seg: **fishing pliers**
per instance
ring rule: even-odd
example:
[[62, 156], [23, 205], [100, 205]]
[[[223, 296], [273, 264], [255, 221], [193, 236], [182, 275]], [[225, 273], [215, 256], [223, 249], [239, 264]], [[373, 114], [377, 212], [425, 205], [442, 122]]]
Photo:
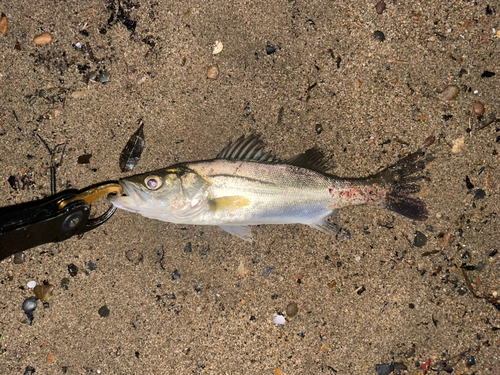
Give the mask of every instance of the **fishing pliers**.
[[22, 204], [0, 208], [0, 261], [14, 254], [39, 245], [52, 242], [59, 242], [67, 239], [75, 235], [79, 235], [94, 229], [108, 220], [114, 213], [116, 209], [113, 205], [103, 214], [96, 218], [90, 219], [91, 205], [100, 198], [111, 193], [122, 194], [122, 187], [116, 183], [104, 183], [80, 191], [74, 190], [67, 190], [40, 200]]

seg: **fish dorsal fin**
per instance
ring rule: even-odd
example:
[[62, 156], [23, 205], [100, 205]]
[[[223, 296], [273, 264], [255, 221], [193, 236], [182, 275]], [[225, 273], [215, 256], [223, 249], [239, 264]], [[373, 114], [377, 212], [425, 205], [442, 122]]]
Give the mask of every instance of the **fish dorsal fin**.
[[286, 161], [285, 163], [291, 165], [312, 170], [323, 173], [326, 173], [330, 168], [328, 164], [324, 159], [323, 153], [320, 149], [313, 148]]
[[251, 135], [247, 137], [243, 136], [238, 139], [234, 144], [230, 143], [217, 155], [216, 159], [238, 160], [255, 161], [263, 163], [276, 163], [280, 161], [269, 152], [264, 152], [264, 144], [259, 135]]

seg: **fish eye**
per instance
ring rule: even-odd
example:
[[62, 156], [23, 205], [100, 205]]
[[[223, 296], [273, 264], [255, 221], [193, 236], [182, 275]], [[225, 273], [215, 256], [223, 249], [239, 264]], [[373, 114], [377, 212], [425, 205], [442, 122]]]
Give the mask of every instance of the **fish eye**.
[[147, 177], [146, 177], [144, 181], [147, 188], [151, 190], [156, 190], [160, 188], [162, 184], [162, 178], [156, 175], [151, 175]]

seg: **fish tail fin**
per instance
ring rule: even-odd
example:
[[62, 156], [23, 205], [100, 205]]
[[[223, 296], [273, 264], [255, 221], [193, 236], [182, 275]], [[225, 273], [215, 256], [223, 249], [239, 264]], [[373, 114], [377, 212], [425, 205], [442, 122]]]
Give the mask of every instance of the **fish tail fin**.
[[420, 191], [420, 186], [417, 182], [425, 178], [421, 172], [425, 169], [426, 163], [433, 159], [420, 150], [405, 157], [395, 164], [385, 169], [369, 178], [370, 182], [387, 186], [385, 197], [381, 201], [381, 206], [387, 209], [414, 220], [422, 221], [427, 219], [428, 215], [425, 203], [421, 200], [410, 196]]

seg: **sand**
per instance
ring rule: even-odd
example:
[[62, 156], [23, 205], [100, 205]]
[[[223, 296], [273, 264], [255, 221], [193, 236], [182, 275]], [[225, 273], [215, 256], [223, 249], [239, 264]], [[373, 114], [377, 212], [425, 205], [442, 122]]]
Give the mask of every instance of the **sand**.
[[[499, 239], [499, 123], [490, 123], [499, 113], [499, 2], [389, 1], [383, 14], [376, 14], [374, 1], [208, 1], [204, 2], [96, 1], [59, 2], [6, 0], [0, 6], [8, 21], [8, 35], [0, 35], [1, 50], [0, 87], [0, 207], [49, 196], [51, 157], [44, 143], [65, 153], [57, 153], [57, 191], [86, 186], [168, 166], [176, 162], [212, 158], [230, 142], [244, 134], [259, 133], [275, 155], [285, 159], [315, 146], [322, 149], [333, 164], [333, 173], [351, 178], [376, 172], [419, 148], [430, 135], [437, 139], [425, 152], [433, 155], [420, 196], [426, 201], [430, 215], [426, 222], [414, 222], [374, 206], [346, 207], [337, 216], [346, 233], [331, 237], [302, 225], [253, 227], [255, 242], [250, 245], [216, 227], [181, 226], [151, 220], [120, 210], [106, 224], [83, 236], [25, 251], [26, 262], [15, 265], [10, 257], [0, 263], [0, 374], [18, 374], [54, 374], [377, 374], [396, 366], [394, 374], [423, 374], [425, 369], [446, 369], [453, 374], [500, 374], [500, 312], [491, 296], [499, 291], [500, 270]], [[142, 120], [147, 144], [134, 172], [122, 173], [117, 159]], [[57, 286], [46, 307], [39, 301], [32, 326], [28, 325], [21, 304], [34, 293], [26, 285], [32, 280]], [[291, 302], [298, 303], [298, 314], [277, 327], [272, 318]], [[460, 88], [457, 98], [443, 101], [440, 93], [451, 84]], [[221, 73], [217, 81], [206, 78], [207, 66], [218, 64]], [[476, 294], [492, 299], [473, 298], [460, 269], [463, 264]], [[47, 45], [35, 45], [33, 38], [47, 32], [53, 37]], [[481, 120], [472, 112], [475, 101], [482, 101], [486, 112]], [[416, 230], [428, 237], [422, 248], [413, 245]], [[211, 47], [220, 39], [223, 51], [213, 56]], [[73, 263], [80, 269], [76, 277], [69, 276], [68, 265]], [[450, 232], [454, 240], [444, 247], [440, 238]], [[9, 177], [24, 181], [23, 187], [12, 188]], [[88, 164], [78, 164], [78, 157], [91, 154]], [[103, 305], [110, 309], [107, 318], [98, 314]], [[383, 31], [385, 41], [375, 39], [374, 31]], [[269, 56], [265, 47], [280, 47]], [[91, 79], [94, 71], [105, 84]], [[274, 266], [269, 276], [262, 275], [267, 267]], [[60, 286], [64, 277], [70, 280], [66, 288]]]

